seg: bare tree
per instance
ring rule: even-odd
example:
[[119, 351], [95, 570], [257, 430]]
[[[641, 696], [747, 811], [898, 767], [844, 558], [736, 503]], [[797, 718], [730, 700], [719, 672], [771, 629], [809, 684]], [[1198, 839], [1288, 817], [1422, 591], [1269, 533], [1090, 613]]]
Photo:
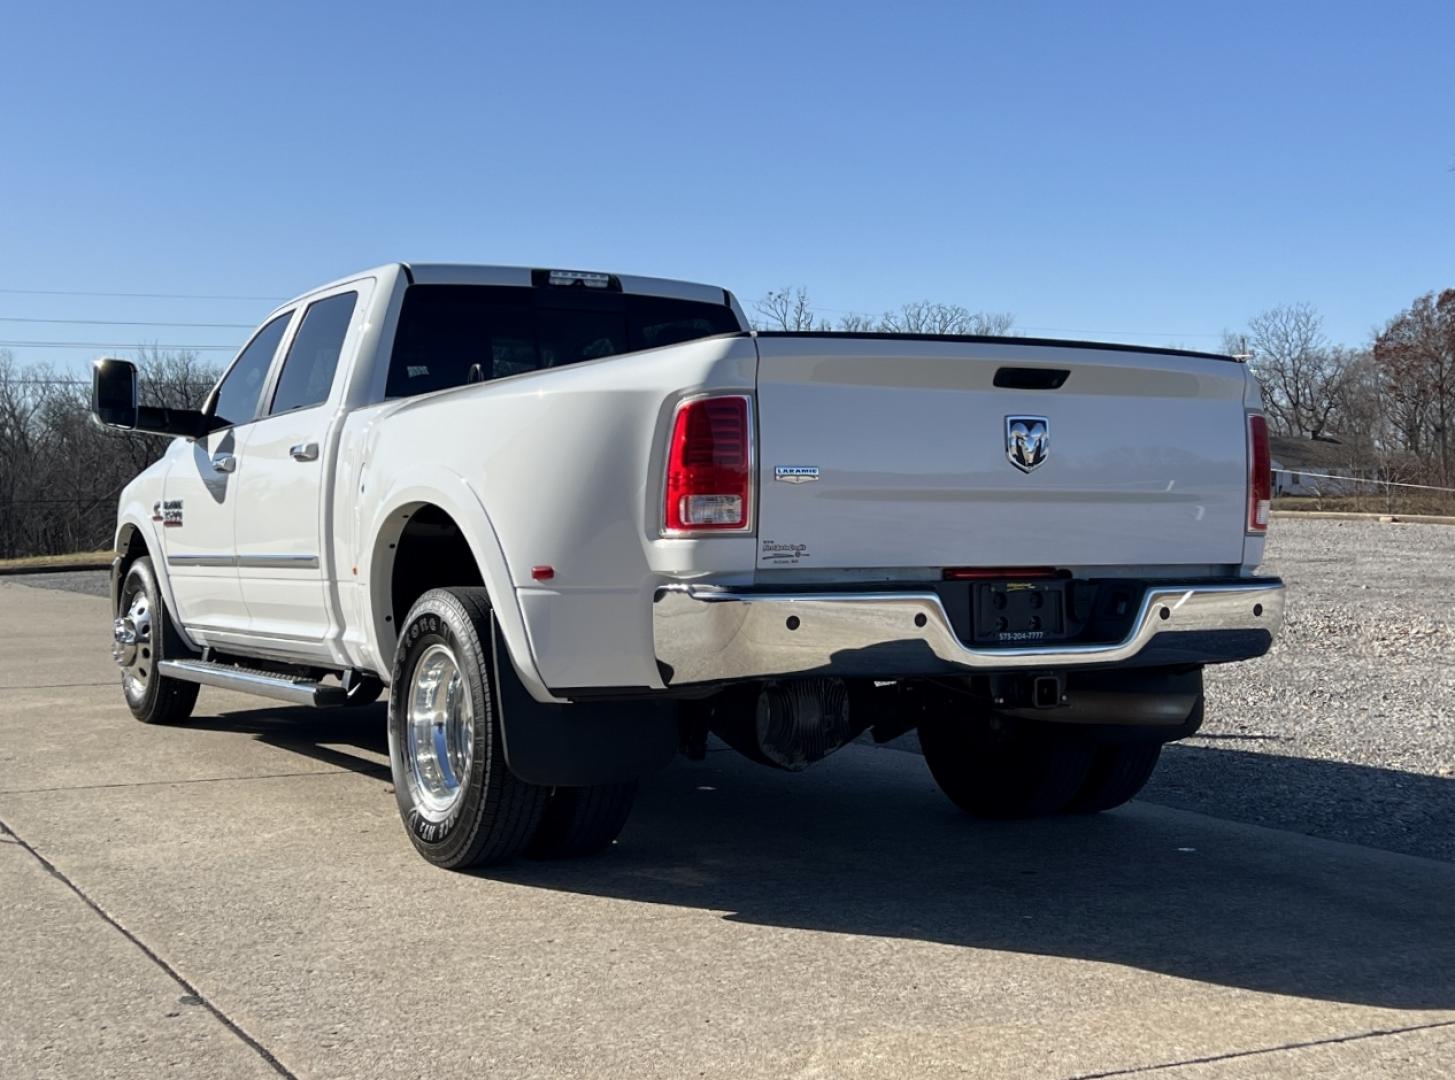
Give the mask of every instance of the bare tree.
[[856, 312], [844, 313], [833, 323], [816, 317], [806, 288], [798, 286], [770, 290], [754, 303], [759, 328], [799, 332], [832, 330], [857, 333], [904, 333], [946, 335], [953, 334], [1001, 336], [1010, 333], [1014, 323], [1013, 314], [969, 310], [965, 306], [923, 300], [911, 302], [877, 316]]
[[1450, 425], [1455, 422], [1455, 288], [1419, 297], [1409, 308], [1397, 315], [1375, 339], [1374, 358], [1380, 370], [1385, 393], [1392, 402], [1392, 417], [1411, 452], [1433, 458], [1440, 484], [1448, 486], [1455, 477], [1455, 461], [1451, 461], [1455, 438]]
[[1301, 303], [1277, 306], [1252, 317], [1245, 332], [1224, 335], [1224, 348], [1251, 355], [1250, 363], [1262, 386], [1264, 406], [1277, 433], [1316, 439], [1328, 436], [1337, 426], [1339, 406], [1351, 356], [1347, 350], [1333, 349], [1322, 331], [1322, 319], [1311, 305]]
[[759, 329], [790, 331], [809, 331], [815, 328], [814, 314], [806, 289], [802, 286], [769, 290], [753, 304], [760, 320]]
[[[104, 430], [91, 421], [87, 375], [59, 371], [47, 365], [17, 366], [8, 353], [0, 353], [0, 557], [68, 552], [105, 545], [114, 526], [116, 498], [122, 486], [165, 451], [166, 439]], [[198, 361], [195, 354], [140, 350], [142, 402], [149, 404], [197, 407], [216, 379], [216, 371]]]
[[838, 331], [853, 333], [869, 333], [878, 332], [882, 326], [878, 317], [856, 312], [850, 312], [841, 315], [836, 321], [833, 328]]
[[938, 303], [923, 300], [903, 304], [899, 309], [885, 312], [880, 321], [880, 329], [887, 332], [926, 334], [950, 334], [1003, 335], [1009, 331], [1014, 322], [1014, 316], [1008, 313], [975, 312], [960, 305]]

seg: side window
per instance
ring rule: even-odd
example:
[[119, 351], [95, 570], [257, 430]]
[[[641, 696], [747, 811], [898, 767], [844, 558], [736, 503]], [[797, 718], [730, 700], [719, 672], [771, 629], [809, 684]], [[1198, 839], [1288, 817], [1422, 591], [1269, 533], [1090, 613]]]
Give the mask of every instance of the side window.
[[519, 287], [415, 285], [406, 292], [394, 343], [386, 388], [386, 397], [404, 397], [535, 370], [541, 366], [531, 289]]
[[275, 414], [322, 404], [328, 398], [357, 299], [357, 293], [347, 292], [315, 302], [307, 308], [284, 362], [269, 414]]
[[213, 414], [220, 426], [230, 426], [251, 421], [257, 416], [260, 396], [275, 353], [287, 327], [292, 313], [288, 312], [274, 318], [261, 329], [236, 360], [218, 387]]

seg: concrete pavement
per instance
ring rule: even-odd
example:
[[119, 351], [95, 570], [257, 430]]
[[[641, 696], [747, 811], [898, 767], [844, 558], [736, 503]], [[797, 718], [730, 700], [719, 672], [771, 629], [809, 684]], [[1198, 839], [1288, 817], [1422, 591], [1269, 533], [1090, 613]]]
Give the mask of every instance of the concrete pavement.
[[648, 783], [622, 841], [603, 857], [452, 876], [416, 857], [398, 824], [382, 742], [383, 709], [316, 713], [204, 688], [193, 724], [170, 730], [136, 724], [125, 711], [107, 649], [107, 604], [96, 598], [0, 582], [0, 823], [0, 1076], [188, 1076], [1068, 1077], [1148, 1075], [1181, 1079], [1295, 1075], [1423, 1077], [1450, 1073], [1455, 1043], [1455, 866], [1140, 803], [1104, 817], [988, 826], [964, 819], [937, 793], [917, 756], [856, 745], [800, 777], [771, 772], [718, 752], [701, 765], [680, 763]]

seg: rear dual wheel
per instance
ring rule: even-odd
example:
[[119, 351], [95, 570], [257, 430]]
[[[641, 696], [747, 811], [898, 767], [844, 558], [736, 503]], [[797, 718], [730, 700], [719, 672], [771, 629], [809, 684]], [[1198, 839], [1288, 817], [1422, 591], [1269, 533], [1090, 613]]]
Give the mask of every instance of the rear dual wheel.
[[973, 816], [994, 819], [1035, 817], [1064, 812], [1097, 813], [1122, 805], [1139, 793], [1153, 773], [1160, 754], [1161, 743], [1101, 743], [1048, 730], [1046, 725], [1024, 725], [989, 714], [935, 716], [920, 723], [919, 736], [925, 760], [938, 786], [957, 806]]
[[492, 692], [491, 611], [484, 588], [450, 588], [427, 591], [409, 612], [397, 648], [389, 706], [389, 747], [396, 797], [402, 819], [416, 849], [431, 863], [454, 870], [500, 863], [521, 854], [549, 857], [584, 855], [608, 848], [624, 826], [635, 796], [636, 783], [559, 789], [527, 783], [514, 775], [506, 765], [503, 738]]

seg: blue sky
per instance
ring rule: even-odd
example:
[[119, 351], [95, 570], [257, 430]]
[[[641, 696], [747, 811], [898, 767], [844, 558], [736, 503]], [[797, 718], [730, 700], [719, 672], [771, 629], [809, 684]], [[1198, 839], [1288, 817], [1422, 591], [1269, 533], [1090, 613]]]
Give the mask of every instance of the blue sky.
[[[0, 317], [254, 323], [268, 301], [28, 295], [16, 289], [279, 297], [384, 260], [438, 259], [618, 270], [720, 282], [748, 301], [772, 286], [803, 283], [824, 311], [881, 310], [919, 297], [1014, 313], [1025, 331], [1207, 347], [1259, 309], [1290, 300], [1316, 304], [1332, 337], [1355, 344], [1421, 292], [1455, 285], [1455, 4], [806, 4], [560, 3], [543, 4], [24, 4], [6, 8], [0, 95]], [[225, 327], [146, 327], [0, 321], [0, 339], [234, 344], [246, 331]], [[80, 367], [96, 350], [11, 347], [17, 358]]]

